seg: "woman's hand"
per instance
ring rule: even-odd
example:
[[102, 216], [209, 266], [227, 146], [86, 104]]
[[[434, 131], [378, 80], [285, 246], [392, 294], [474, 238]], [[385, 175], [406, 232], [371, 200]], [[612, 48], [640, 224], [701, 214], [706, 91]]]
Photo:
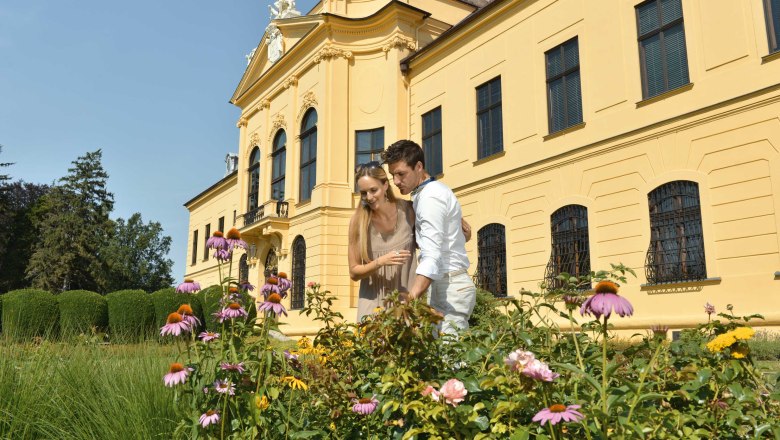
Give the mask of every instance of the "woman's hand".
[[470, 241], [472, 232], [470, 224], [464, 219], [462, 218], [461, 226], [465, 239], [466, 242]]
[[399, 250], [395, 251], [392, 251], [375, 259], [377, 267], [384, 266], [402, 265], [406, 263], [411, 257], [411, 252], [408, 250]]

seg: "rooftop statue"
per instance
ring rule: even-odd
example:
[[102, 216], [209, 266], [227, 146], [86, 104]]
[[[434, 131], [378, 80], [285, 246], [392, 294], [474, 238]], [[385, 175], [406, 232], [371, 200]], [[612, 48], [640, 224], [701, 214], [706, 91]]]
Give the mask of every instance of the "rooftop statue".
[[275, 0], [273, 6], [269, 5], [270, 15], [270, 20], [279, 19], [284, 19], [288, 18], [297, 17], [301, 15], [301, 13], [295, 9], [295, 0]]

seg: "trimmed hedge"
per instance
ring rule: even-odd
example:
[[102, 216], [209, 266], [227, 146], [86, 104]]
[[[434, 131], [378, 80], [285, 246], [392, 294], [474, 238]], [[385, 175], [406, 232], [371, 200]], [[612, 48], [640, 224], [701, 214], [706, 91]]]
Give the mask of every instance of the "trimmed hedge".
[[95, 292], [84, 290], [65, 291], [59, 295], [60, 321], [61, 333], [63, 337], [76, 336], [82, 334], [90, 334], [93, 330], [102, 331], [106, 329], [108, 325], [108, 307], [106, 298]]
[[150, 296], [142, 290], [121, 290], [105, 295], [108, 304], [109, 328], [112, 342], [138, 342], [152, 336], [154, 331], [154, 308]]
[[49, 292], [35, 289], [22, 289], [9, 292], [3, 296], [2, 320], [5, 334], [17, 339], [26, 339], [40, 336], [54, 338], [57, 334], [59, 318], [59, 310], [57, 298]]
[[[215, 319], [213, 314], [220, 311], [222, 307], [220, 303], [222, 296], [222, 288], [218, 285], [213, 285], [203, 289], [196, 294], [201, 303], [204, 317], [202, 321], [205, 325], [207, 331], [220, 331], [223, 325]], [[248, 316], [248, 321], [252, 322], [257, 316], [254, 298], [245, 292], [242, 296], [242, 300], [247, 308]]]
[[165, 325], [169, 314], [177, 311], [182, 304], [188, 304], [192, 307], [194, 315], [203, 323], [204, 319], [203, 309], [200, 298], [196, 295], [185, 293], [177, 293], [173, 287], [169, 287], [153, 292], [150, 296], [154, 307], [155, 317], [155, 324], [158, 329]]

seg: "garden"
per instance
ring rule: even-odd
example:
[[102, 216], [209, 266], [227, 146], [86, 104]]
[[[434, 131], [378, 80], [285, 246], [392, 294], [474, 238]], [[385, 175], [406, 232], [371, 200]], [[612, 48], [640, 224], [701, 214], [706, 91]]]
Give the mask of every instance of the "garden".
[[395, 294], [362, 323], [349, 323], [333, 308], [336, 298], [315, 281], [307, 284], [305, 314], [322, 326], [314, 337], [286, 343], [276, 340], [288, 313], [282, 303], [292, 285], [284, 273], [268, 277], [261, 287], [233, 278], [233, 253], [246, 246], [235, 230], [224, 237], [219, 233], [208, 241], [225, 279], [221, 285], [203, 289], [193, 280], [149, 294], [142, 291], [117, 291], [104, 296], [83, 290], [53, 295], [41, 290], [20, 290], [1, 295], [0, 434], [2, 438], [47, 438], [416, 439], [595, 439], [618, 438], [657, 439], [780, 438], [780, 409], [777, 376], [780, 340], [772, 334], [754, 331], [763, 318], [729, 305], [722, 311], [703, 303], [701, 324], [670, 341], [667, 328], [657, 326], [631, 338], [617, 336], [612, 324], [632, 317], [631, 299], [620, 295], [620, 287], [634, 273], [620, 264], [578, 279], [561, 273], [559, 285], [501, 300], [480, 291], [470, 329], [456, 338], [434, 336], [442, 316], [422, 301], [405, 301]]

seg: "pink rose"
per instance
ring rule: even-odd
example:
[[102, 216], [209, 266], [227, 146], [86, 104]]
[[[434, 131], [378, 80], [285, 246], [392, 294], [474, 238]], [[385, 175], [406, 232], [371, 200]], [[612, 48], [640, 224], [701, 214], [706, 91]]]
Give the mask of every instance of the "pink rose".
[[445, 400], [446, 403], [455, 406], [464, 401], [467, 394], [464, 384], [460, 381], [456, 379], [450, 379], [440, 388], [439, 393]]
[[422, 396], [426, 396], [430, 395], [433, 400], [438, 402], [440, 393], [436, 389], [429, 385], [422, 391]]
[[507, 366], [510, 370], [517, 371], [521, 371], [531, 362], [536, 359], [533, 353], [529, 351], [523, 351], [518, 349], [507, 356], [504, 361]]
[[522, 370], [522, 374], [533, 379], [549, 382], [551, 382], [555, 379], [561, 375], [557, 373], [552, 372], [547, 364], [536, 359], [534, 359]]

